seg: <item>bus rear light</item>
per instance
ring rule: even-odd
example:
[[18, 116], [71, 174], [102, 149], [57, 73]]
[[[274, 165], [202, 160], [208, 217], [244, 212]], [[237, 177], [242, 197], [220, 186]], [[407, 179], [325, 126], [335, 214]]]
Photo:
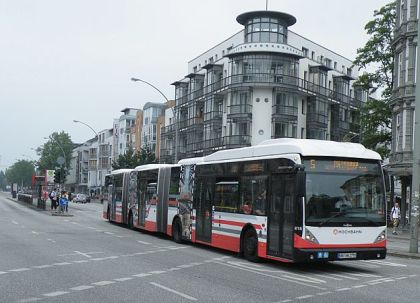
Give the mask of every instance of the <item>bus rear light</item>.
[[385, 240], [386, 238], [386, 234], [384, 229], [377, 237], [375, 241], [373, 242], [376, 243], [377, 243]]
[[319, 244], [318, 240], [316, 238], [309, 230], [305, 228], [305, 240], [309, 241], [316, 244]]

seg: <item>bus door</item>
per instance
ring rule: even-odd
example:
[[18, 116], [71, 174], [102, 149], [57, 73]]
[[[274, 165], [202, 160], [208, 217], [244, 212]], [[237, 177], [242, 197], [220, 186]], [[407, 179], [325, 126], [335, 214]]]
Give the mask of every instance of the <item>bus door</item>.
[[148, 183], [147, 180], [142, 179], [144, 180], [139, 180], [139, 184], [138, 205], [138, 222], [139, 226], [144, 227], [145, 227], [146, 213], [146, 207], [148, 194], [147, 196]]
[[195, 205], [196, 213], [196, 240], [211, 243], [212, 226], [213, 208], [212, 209], [213, 193], [213, 182], [207, 182], [210, 180], [203, 181], [205, 180], [198, 180], [196, 186], [197, 190], [194, 194]]
[[268, 227], [267, 250], [267, 255], [289, 258], [293, 258], [293, 242], [294, 216], [295, 191], [296, 183], [296, 174], [273, 174], [271, 177], [271, 183], [270, 185], [271, 193], [269, 197], [270, 200], [268, 210]]

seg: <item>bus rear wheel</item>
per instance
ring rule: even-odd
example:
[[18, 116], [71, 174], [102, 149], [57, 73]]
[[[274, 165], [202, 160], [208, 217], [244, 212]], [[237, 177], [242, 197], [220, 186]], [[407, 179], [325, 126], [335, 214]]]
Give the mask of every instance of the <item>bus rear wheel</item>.
[[242, 241], [242, 248], [244, 257], [249, 261], [253, 262], [257, 262], [259, 260], [258, 255], [258, 240], [257, 235], [254, 229], [250, 228], [250, 229], [246, 230]]
[[182, 241], [182, 234], [181, 227], [182, 229], [181, 223], [179, 219], [176, 219], [172, 227], [172, 235], [173, 241], [177, 243], [181, 243]]

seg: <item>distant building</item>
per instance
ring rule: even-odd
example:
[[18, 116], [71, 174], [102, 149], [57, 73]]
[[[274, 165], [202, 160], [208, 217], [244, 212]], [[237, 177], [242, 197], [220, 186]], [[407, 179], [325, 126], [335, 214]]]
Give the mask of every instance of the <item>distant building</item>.
[[[359, 115], [358, 110], [367, 99], [367, 93], [360, 88], [352, 85], [357, 76], [357, 68], [352, 67], [352, 61], [328, 49], [289, 30], [296, 21], [295, 17], [285, 13], [270, 11], [255, 11], [239, 15], [236, 20], [244, 26], [243, 30], [218, 44], [188, 63], [188, 75], [174, 83], [176, 104], [175, 108], [176, 118], [171, 121], [167, 118], [162, 133], [161, 162], [174, 162], [176, 154], [178, 159], [207, 155], [221, 149], [227, 149], [254, 145], [271, 138], [307, 138], [342, 141], [359, 141]], [[174, 140], [178, 135], [177, 146]]]
[[[131, 129], [135, 124], [136, 116], [138, 109], [130, 108], [126, 108], [120, 111], [124, 114], [119, 117], [118, 124], [117, 144], [117, 148], [116, 152], [117, 156], [125, 154], [128, 147], [132, 145], [132, 134]], [[115, 130], [115, 123], [114, 128]]]
[[148, 148], [158, 156], [160, 152], [157, 149], [158, 144], [160, 137], [157, 136], [160, 135], [160, 126], [164, 120], [159, 120], [159, 118], [164, 116], [167, 105], [164, 103], [157, 103], [147, 102], [143, 108], [143, 123], [141, 135], [141, 148]]

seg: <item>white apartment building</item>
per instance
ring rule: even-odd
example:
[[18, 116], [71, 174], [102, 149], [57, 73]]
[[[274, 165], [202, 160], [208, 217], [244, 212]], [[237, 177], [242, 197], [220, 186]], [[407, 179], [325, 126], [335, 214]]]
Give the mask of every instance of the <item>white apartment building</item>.
[[114, 121], [114, 131], [118, 131], [117, 132], [116, 142], [117, 146], [113, 148], [115, 149], [114, 159], [121, 155], [125, 154], [128, 147], [132, 145], [132, 134], [131, 130], [135, 123], [136, 115], [138, 109], [130, 108], [125, 108], [120, 111], [124, 114], [119, 117], [117, 125]]
[[151, 151], [155, 151], [158, 143], [158, 118], [165, 114], [165, 110], [167, 106], [166, 103], [159, 103], [147, 102], [143, 107], [143, 124], [141, 134], [141, 147], [144, 148], [148, 147]]
[[[188, 63], [188, 75], [173, 84], [175, 88], [175, 124], [167, 124], [162, 132], [162, 145], [160, 162], [173, 162], [176, 153], [179, 159], [206, 155], [218, 150], [254, 145], [271, 138], [288, 137], [357, 142], [359, 138], [359, 117], [358, 110], [367, 99], [367, 93], [360, 88], [352, 85], [357, 76], [357, 69], [352, 69], [352, 61], [288, 29], [296, 22], [295, 17], [285, 13], [273, 11], [255, 11], [239, 15], [236, 20], [243, 25], [244, 29], [195, 58]], [[175, 144], [175, 139], [178, 134], [179, 140]]]

